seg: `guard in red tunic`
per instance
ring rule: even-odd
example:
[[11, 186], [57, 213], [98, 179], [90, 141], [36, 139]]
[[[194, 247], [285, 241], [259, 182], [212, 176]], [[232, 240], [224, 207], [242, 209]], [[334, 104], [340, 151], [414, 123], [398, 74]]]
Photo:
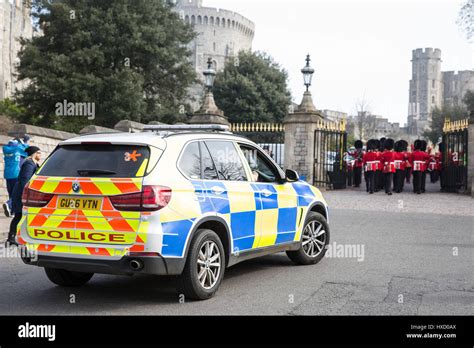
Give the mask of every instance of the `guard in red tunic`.
[[416, 140], [414, 144], [414, 150], [412, 156], [411, 162], [413, 173], [413, 189], [414, 193], [418, 194], [422, 194], [422, 179], [423, 173], [425, 173], [427, 169], [429, 158], [428, 154], [422, 150], [423, 146], [423, 142], [420, 140]]
[[378, 156], [379, 166], [376, 173], [376, 180], [375, 178], [376, 184], [376, 193], [384, 188], [384, 177], [383, 170], [382, 155], [384, 151], [384, 145], [386, 138], [381, 138], [381, 139], [377, 141], [378, 149], [377, 154]]
[[392, 188], [393, 176], [396, 171], [395, 166], [395, 153], [393, 152], [394, 144], [394, 139], [385, 139], [384, 146], [385, 150], [382, 155], [382, 159], [384, 176], [385, 189], [385, 193], [392, 196]]
[[409, 184], [411, 183], [411, 179], [413, 170], [412, 165], [412, 155], [414, 150], [414, 146], [412, 143], [408, 148], [408, 144], [407, 142], [407, 146], [406, 157], [407, 161], [406, 162], [406, 183]]
[[356, 149], [356, 150], [351, 153], [351, 155], [354, 159], [353, 171], [354, 179], [354, 187], [358, 188], [361, 184], [362, 180], [363, 155], [363, 145], [362, 141], [358, 140], [357, 140], [354, 145]]
[[425, 153], [426, 163], [426, 168], [422, 175], [421, 192], [424, 193], [426, 192], [426, 178], [428, 170], [428, 168], [430, 160], [430, 156], [427, 152], [427, 148], [428, 144], [425, 140], [421, 140], [422, 144], [421, 149], [421, 151]]
[[404, 150], [404, 144], [402, 141], [398, 141], [395, 143], [394, 150], [395, 148], [394, 157], [395, 169], [396, 171], [394, 175], [394, 191], [397, 193], [401, 193], [403, 189], [403, 185], [405, 180], [406, 175], [405, 172], [406, 166]]
[[367, 187], [367, 191], [369, 194], [373, 194], [375, 189], [375, 174], [379, 165], [379, 159], [377, 153], [377, 146], [376, 141], [372, 139], [368, 141], [367, 146], [367, 152], [363, 156], [363, 164], [365, 172], [366, 181]]

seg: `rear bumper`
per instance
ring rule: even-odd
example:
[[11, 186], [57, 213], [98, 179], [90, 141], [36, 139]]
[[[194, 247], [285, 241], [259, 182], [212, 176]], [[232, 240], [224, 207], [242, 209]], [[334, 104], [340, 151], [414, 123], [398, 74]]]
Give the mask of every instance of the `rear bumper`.
[[[27, 259], [23, 259], [23, 262], [28, 265], [32, 265], [40, 267], [63, 269], [70, 271], [89, 273], [125, 275], [143, 274], [160, 275], [180, 275], [183, 271], [185, 263], [185, 258], [142, 257], [124, 257], [119, 260], [114, 260], [82, 258], [72, 258], [60, 256], [54, 256], [38, 255], [34, 261]], [[134, 270], [130, 265], [131, 261], [138, 261], [144, 266], [139, 270]]]

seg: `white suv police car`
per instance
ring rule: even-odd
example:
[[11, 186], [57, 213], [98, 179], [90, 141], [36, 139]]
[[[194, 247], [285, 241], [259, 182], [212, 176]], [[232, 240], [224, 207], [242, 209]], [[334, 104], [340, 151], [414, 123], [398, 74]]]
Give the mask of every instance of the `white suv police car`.
[[296, 172], [288, 169], [285, 174], [272, 159], [254, 143], [245, 138], [231, 134], [225, 126], [148, 126], [148, 132], [136, 134], [100, 134], [83, 136], [61, 142], [30, 182], [23, 193], [23, 218], [18, 227], [17, 242], [36, 254], [36, 258], [24, 258], [25, 263], [45, 268], [48, 278], [59, 286], [81, 286], [90, 280], [94, 273], [129, 275], [137, 274], [180, 275], [181, 289], [187, 298], [207, 299], [215, 294], [222, 280], [226, 268], [248, 259], [285, 251], [293, 262], [300, 265], [315, 264], [323, 258], [329, 241], [328, 207], [319, 190], [300, 180]]

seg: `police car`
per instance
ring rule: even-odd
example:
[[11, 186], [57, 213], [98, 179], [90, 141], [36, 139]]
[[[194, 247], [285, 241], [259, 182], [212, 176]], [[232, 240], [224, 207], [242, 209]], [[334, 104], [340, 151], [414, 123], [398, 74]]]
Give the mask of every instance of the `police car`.
[[45, 268], [46, 275], [54, 283], [61, 286], [81, 286], [89, 281], [94, 273], [125, 275], [143, 274], [164, 275], [179, 275], [181, 290], [187, 298], [202, 300], [212, 297], [220, 286], [226, 268], [245, 260], [284, 251], [296, 265], [314, 265], [323, 258], [329, 241], [328, 208], [320, 190], [300, 180], [297, 173], [291, 170], [284, 171], [262, 150], [250, 140], [230, 133], [226, 126], [148, 126], [145, 132], [136, 134], [100, 134], [81, 136], [60, 143], [26, 187], [23, 194], [23, 217], [18, 227], [17, 242], [36, 257], [24, 257], [24, 263]]

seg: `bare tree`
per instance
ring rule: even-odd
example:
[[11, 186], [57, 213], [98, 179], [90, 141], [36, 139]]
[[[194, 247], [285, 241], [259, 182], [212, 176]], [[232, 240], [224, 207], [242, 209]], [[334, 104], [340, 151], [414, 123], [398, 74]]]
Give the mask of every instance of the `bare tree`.
[[462, 7], [459, 13], [457, 23], [466, 34], [467, 38], [470, 42], [474, 41], [474, 0], [466, 0], [465, 4]]
[[366, 100], [365, 95], [357, 101], [355, 106], [357, 115], [355, 121], [356, 125], [356, 129], [355, 134], [358, 139], [363, 140], [369, 140], [369, 138], [375, 135], [376, 121], [376, 117], [371, 115], [370, 110], [370, 103]]

